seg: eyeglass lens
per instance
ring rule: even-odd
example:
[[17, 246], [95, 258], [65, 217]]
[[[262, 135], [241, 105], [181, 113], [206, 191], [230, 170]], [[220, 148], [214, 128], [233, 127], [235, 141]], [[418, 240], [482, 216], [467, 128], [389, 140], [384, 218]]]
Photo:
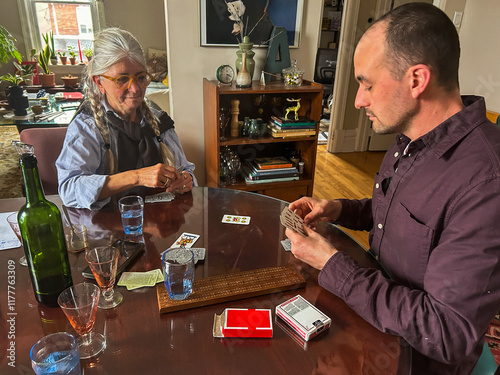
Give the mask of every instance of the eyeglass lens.
[[142, 86], [146, 86], [150, 83], [151, 79], [149, 75], [145, 73], [141, 73], [139, 74], [134, 76], [126, 75], [121, 75], [117, 77], [116, 78], [115, 82], [118, 88], [121, 89], [126, 89], [130, 87], [132, 79], [136, 78], [135, 79], [138, 85]]

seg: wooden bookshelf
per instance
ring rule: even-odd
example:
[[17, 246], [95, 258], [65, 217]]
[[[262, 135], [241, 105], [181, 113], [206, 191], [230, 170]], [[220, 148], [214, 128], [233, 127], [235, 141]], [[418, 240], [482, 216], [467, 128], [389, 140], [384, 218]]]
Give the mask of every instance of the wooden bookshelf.
[[[220, 153], [226, 146], [237, 151], [243, 164], [244, 159], [266, 156], [286, 156], [290, 151], [294, 150], [301, 153], [301, 160], [304, 164], [304, 172], [298, 180], [294, 181], [247, 184], [242, 177], [238, 183], [226, 186], [226, 188], [251, 191], [288, 201], [292, 201], [304, 195], [312, 196], [314, 180], [316, 158], [317, 138], [322, 107], [323, 85], [308, 81], [304, 81], [300, 87], [287, 88], [282, 82], [272, 81], [261, 87], [258, 81], [254, 81], [251, 88], [237, 88], [235, 84], [219, 86], [217, 81], [203, 80], [205, 151], [207, 186], [214, 187], [220, 187]], [[266, 125], [270, 117], [276, 110], [281, 111], [286, 107], [286, 98], [301, 98], [299, 116], [307, 117], [316, 121], [316, 135], [308, 137], [286, 138], [274, 138], [269, 134], [257, 139], [253, 139], [246, 137], [230, 137], [229, 125], [224, 133], [228, 140], [220, 141], [219, 117], [221, 108], [230, 109], [231, 100], [236, 99], [240, 101], [240, 109], [239, 120], [243, 121], [244, 117], [261, 118]]]

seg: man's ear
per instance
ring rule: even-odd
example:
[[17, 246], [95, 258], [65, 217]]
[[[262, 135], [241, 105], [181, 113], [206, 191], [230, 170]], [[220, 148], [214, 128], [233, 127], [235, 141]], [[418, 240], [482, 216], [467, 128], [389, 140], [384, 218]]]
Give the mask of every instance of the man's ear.
[[97, 85], [102, 94], [105, 94], [105, 90], [103, 86], [101, 81], [101, 77], [97, 75], [93, 75], [92, 78], [93, 82]]
[[410, 90], [414, 99], [418, 98], [423, 91], [427, 88], [430, 82], [431, 76], [431, 70], [427, 65], [423, 64], [416, 64], [418, 65], [411, 66], [408, 71], [409, 75], [410, 85]]

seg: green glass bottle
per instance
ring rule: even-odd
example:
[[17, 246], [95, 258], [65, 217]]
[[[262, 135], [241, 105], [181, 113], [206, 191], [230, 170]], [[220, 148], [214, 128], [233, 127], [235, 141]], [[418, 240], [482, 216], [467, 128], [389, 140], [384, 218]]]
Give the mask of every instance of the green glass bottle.
[[16, 142], [15, 146], [20, 156], [20, 163], [26, 194], [26, 204], [19, 210], [18, 220], [26, 258], [35, 296], [38, 302], [48, 306], [58, 306], [57, 299], [62, 291], [73, 284], [72, 279], [61, 215], [57, 206], [45, 198], [38, 171], [37, 160], [33, 152], [33, 147], [21, 142]]

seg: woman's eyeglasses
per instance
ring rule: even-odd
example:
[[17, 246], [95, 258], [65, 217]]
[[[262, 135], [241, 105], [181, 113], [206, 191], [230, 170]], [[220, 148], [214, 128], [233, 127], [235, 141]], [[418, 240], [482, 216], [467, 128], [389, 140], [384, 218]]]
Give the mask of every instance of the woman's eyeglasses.
[[134, 75], [124, 74], [116, 77], [112, 77], [104, 75], [100, 75], [100, 76], [109, 80], [113, 81], [118, 89], [123, 90], [128, 90], [131, 85], [133, 79], [135, 79], [136, 83], [140, 86], [144, 87], [148, 86], [152, 79], [152, 77], [149, 73], [145, 72], [141, 72]]

